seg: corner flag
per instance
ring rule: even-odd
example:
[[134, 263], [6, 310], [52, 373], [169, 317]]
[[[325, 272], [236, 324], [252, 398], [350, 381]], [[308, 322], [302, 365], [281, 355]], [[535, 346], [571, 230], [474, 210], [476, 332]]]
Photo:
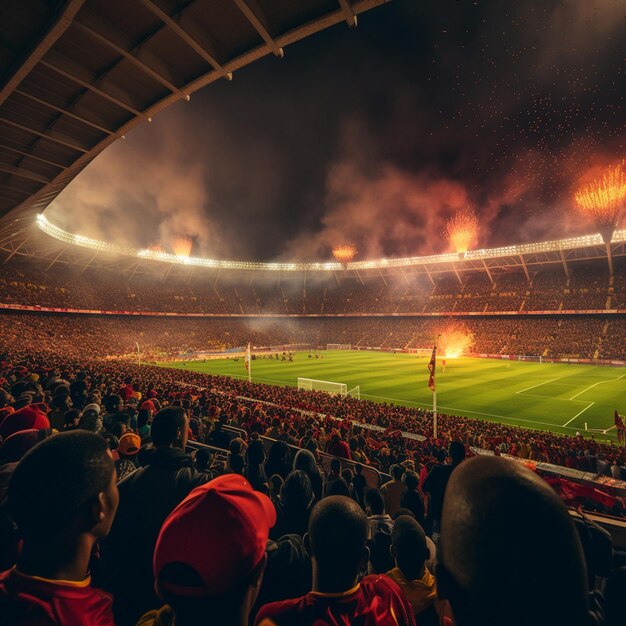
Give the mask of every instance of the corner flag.
[[436, 344], [433, 348], [431, 357], [430, 361], [428, 365], [429, 374], [428, 385], [429, 389], [434, 393], [436, 388], [435, 381], [436, 359], [436, 349], [437, 351]]

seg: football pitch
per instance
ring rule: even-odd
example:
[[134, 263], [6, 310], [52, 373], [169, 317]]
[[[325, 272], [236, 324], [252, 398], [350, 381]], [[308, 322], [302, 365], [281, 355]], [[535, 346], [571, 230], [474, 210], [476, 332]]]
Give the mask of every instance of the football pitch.
[[[567, 434], [584, 433], [585, 427], [598, 439], [615, 440], [614, 409], [626, 414], [626, 369], [622, 368], [469, 358], [448, 359], [444, 374], [439, 359], [437, 366], [437, 404], [440, 412]], [[428, 373], [427, 368], [428, 358], [414, 355], [356, 351], [324, 351], [322, 359], [309, 359], [306, 352], [296, 353], [293, 362], [262, 359], [252, 361], [252, 381], [261, 383], [296, 386], [298, 377], [345, 383], [348, 389], [359, 386], [362, 399], [428, 408], [432, 408], [432, 395], [427, 387]], [[164, 366], [241, 378], [247, 378], [243, 359], [224, 358], [216, 360], [162, 363]]]

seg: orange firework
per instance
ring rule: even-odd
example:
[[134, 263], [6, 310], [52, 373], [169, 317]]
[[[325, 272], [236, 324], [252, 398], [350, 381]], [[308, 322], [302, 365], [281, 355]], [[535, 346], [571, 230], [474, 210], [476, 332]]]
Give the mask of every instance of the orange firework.
[[166, 253], [165, 249], [161, 246], [159, 244], [155, 244], [151, 246], [147, 249], [151, 252], [160, 253]]
[[595, 223], [605, 243], [610, 242], [619, 217], [620, 211], [626, 197], [626, 160], [606, 170], [603, 175], [595, 178], [589, 183], [581, 185], [575, 193], [574, 198], [580, 212]]
[[472, 241], [476, 236], [479, 229], [479, 222], [477, 216], [471, 209], [459, 211], [447, 221], [443, 233], [445, 237], [454, 247], [459, 254], [464, 254], [468, 249]]
[[172, 242], [172, 248], [176, 256], [183, 257], [189, 257], [191, 252], [192, 246], [192, 239], [188, 236], [182, 235], [174, 238]]
[[469, 350], [474, 341], [474, 337], [472, 333], [462, 328], [452, 327], [448, 327], [441, 334], [439, 341], [439, 349], [440, 355], [444, 358], [457, 358]]
[[357, 253], [356, 249], [353, 245], [347, 244], [342, 244], [344, 245], [337, 246], [332, 249], [333, 257], [339, 262], [345, 265], [353, 260]]

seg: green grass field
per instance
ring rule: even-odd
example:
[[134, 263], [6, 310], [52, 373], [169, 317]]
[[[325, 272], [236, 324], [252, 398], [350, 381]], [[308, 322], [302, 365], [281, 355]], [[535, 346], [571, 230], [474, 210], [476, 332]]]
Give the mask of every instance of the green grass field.
[[[568, 434], [584, 430], [586, 422], [590, 431], [599, 439], [616, 439], [612, 412], [617, 408], [622, 414], [626, 413], [626, 370], [621, 368], [464, 358], [447, 361], [446, 372], [442, 373], [439, 360], [437, 370], [437, 408], [442, 412]], [[432, 407], [432, 395], [427, 386], [427, 358], [414, 355], [350, 351], [329, 351], [319, 360], [307, 358], [307, 353], [297, 353], [293, 362], [259, 359], [252, 362], [252, 381], [280, 385], [296, 385], [299, 377], [346, 383], [349, 389], [360, 385], [361, 398], [381, 402], [392, 402], [411, 406]], [[241, 378], [246, 377], [243, 358], [161, 364], [172, 367]]]

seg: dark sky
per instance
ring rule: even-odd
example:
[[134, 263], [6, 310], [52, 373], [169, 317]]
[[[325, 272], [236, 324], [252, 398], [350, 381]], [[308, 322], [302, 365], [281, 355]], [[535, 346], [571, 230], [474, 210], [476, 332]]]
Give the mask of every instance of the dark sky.
[[398, 0], [360, 16], [357, 30], [340, 25], [286, 48], [284, 60], [268, 57], [236, 73], [232, 82], [217, 82], [141, 126], [102, 154], [62, 195], [50, 218], [83, 234], [146, 246], [157, 243], [166, 248], [176, 233], [194, 236], [194, 255], [240, 259], [326, 259], [335, 244], [349, 241], [359, 248], [359, 258], [437, 253], [448, 249], [441, 233], [445, 220], [460, 208], [472, 207], [482, 220], [478, 245], [486, 247], [595, 231], [572, 211], [572, 191], [578, 179], [590, 169], [625, 157], [626, 128], [626, 3], [622, 0], [438, 0], [434, 2]]

